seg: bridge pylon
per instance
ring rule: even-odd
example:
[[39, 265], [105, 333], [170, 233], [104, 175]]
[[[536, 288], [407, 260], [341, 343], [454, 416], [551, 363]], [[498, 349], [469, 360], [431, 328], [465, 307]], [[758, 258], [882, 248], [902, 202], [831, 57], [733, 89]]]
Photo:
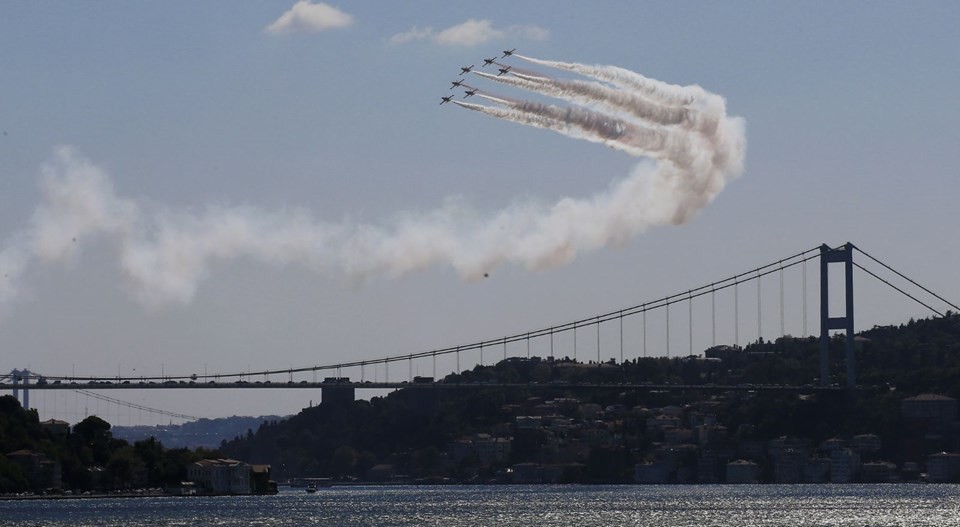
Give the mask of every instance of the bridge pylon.
[[[22, 407], [25, 409], [29, 409], [29, 381], [31, 373], [27, 370], [21, 370], [13, 369], [10, 374], [13, 384], [13, 397], [21, 401]], [[22, 380], [22, 401], [20, 395], [20, 383]]]
[[[849, 242], [838, 248], [831, 248], [825, 244], [820, 247], [821, 330], [820, 339], [820, 386], [826, 386], [830, 385], [829, 354], [830, 340], [829, 333], [831, 329], [845, 329], [846, 367], [846, 386], [851, 387], [856, 386], [856, 375], [854, 353], [854, 299], [853, 276], [853, 255], [854, 245]], [[843, 317], [830, 317], [829, 308], [829, 263], [840, 263], [844, 264], [845, 286], [845, 312]]]

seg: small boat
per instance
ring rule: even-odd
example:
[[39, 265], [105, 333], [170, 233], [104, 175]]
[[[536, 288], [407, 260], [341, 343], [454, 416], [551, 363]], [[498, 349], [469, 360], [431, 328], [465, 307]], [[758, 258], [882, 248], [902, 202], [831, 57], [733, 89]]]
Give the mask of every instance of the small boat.
[[317, 485], [314, 483], [310, 483], [306, 488], [306, 492], [309, 493], [313, 493], [317, 492]]

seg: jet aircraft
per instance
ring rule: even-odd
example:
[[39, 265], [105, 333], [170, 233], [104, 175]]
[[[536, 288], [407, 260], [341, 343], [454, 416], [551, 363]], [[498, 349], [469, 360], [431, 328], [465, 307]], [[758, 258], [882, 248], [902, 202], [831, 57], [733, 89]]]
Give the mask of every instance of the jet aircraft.
[[452, 88], [461, 86], [465, 81], [464, 79], [461, 79], [457, 81], [451, 81], [452, 86], [450, 88], [451, 90]]
[[507, 73], [511, 70], [512, 66], [506, 66], [499, 68], [499, 72], [497, 76], [500, 76]]
[[450, 96], [443, 96], [441, 97], [442, 101], [440, 104], [440, 105], [450, 102], [454, 96], [452, 95]]
[[464, 98], [466, 98], [476, 94], [478, 90], [477, 88], [472, 88], [474, 89], [466, 90], [465, 93]]
[[510, 50], [504, 50], [503, 52], [504, 54], [502, 58], [506, 58], [508, 56], [513, 55], [516, 50], [516, 48], [514, 48]]
[[495, 63], [497, 57], [492, 57], [494, 58], [486, 59], [487, 58], [483, 59], [484, 61], [484, 65], [483, 63], [482, 67]]
[[463, 71], [460, 74], [461, 76], [465, 74], [470, 72], [474, 67], [474, 65], [472, 65], [468, 67], [463, 67], [459, 68]]

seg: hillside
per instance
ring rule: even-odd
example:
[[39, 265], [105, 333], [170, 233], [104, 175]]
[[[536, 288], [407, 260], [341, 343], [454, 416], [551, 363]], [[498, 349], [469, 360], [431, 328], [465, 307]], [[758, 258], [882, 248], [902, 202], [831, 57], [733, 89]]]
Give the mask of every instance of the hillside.
[[[743, 391], [716, 394], [708, 391], [662, 392], [639, 390], [570, 390], [567, 382], [725, 385], [818, 384], [819, 340], [786, 338], [754, 343], [742, 349], [724, 346], [707, 350], [705, 357], [631, 359], [623, 364], [578, 363], [568, 359], [514, 358], [447, 377], [441, 382], [481, 385], [488, 381], [538, 384], [524, 389], [402, 389], [383, 397], [341, 405], [321, 404], [283, 422], [264, 424], [255, 433], [223, 444], [225, 454], [252, 462], [273, 464], [276, 477], [314, 476], [376, 480], [387, 466], [391, 477], [497, 481], [509, 480], [516, 467], [557, 465], [564, 467], [559, 479], [574, 481], [616, 482], [633, 480], [635, 464], [656, 463], [666, 446], [677, 446], [689, 459], [686, 464], [698, 465], [712, 448], [722, 460], [754, 456], [768, 479], [773, 478], [769, 442], [784, 437], [797, 439], [814, 457], [830, 455], [816, 449], [826, 440], [849, 441], [860, 435], [876, 436], [877, 448], [857, 454], [865, 460], [883, 461], [898, 466], [924, 462], [924, 456], [935, 451], [957, 449], [955, 432], [916, 445], [901, 417], [902, 400], [925, 392], [960, 397], [960, 317], [950, 313], [946, 319], [919, 320], [898, 326], [876, 327], [858, 335], [856, 357], [860, 385], [875, 386], [876, 390], [822, 394]], [[831, 382], [843, 385], [844, 339], [840, 335], [831, 342]], [[763, 455], [741, 452], [742, 445], [764, 444]], [[708, 466], [705, 475], [679, 476], [711, 481]]]
[[255, 428], [265, 422], [277, 422], [287, 418], [272, 415], [255, 417], [236, 416], [210, 419], [204, 418], [179, 425], [131, 426], [113, 426], [112, 431], [114, 437], [131, 443], [147, 439], [152, 437], [168, 448], [188, 448], [193, 449], [201, 447], [212, 449], [217, 448], [224, 440], [228, 440]]

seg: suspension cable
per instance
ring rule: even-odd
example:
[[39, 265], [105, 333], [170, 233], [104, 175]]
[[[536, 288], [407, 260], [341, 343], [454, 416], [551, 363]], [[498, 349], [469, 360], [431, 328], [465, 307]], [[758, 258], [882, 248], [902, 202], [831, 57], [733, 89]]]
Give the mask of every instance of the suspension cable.
[[[733, 287], [745, 282], [756, 280], [768, 275], [819, 257], [820, 245], [793, 255], [736, 275], [689, 290], [669, 295], [660, 299], [546, 328], [458, 346], [384, 357], [377, 359], [280, 370], [266, 370], [259, 372], [171, 376], [167, 375], [159, 377], [108, 377], [117, 381], [130, 380], [158, 380], [230, 378], [249, 375], [270, 375], [321, 371], [360, 366], [367, 364], [382, 364], [387, 365], [391, 362], [429, 357], [436, 355], [459, 354], [460, 351], [481, 350], [487, 346], [501, 342], [508, 343], [549, 335], [552, 339], [554, 334], [573, 330], [577, 328], [611, 321], [620, 317], [646, 313], [647, 311], [660, 309], [681, 301], [690, 301], [701, 296]], [[52, 380], [99, 380], [107, 377], [48, 376]]]
[[149, 412], [150, 413], [188, 420], [196, 421], [200, 419], [199, 417], [153, 408], [138, 404], [125, 401], [104, 395], [81, 389], [71, 389], [70, 391], [89, 397], [107, 402], [113, 403], [130, 408]]
[[920, 289], [941, 301], [947, 304], [957, 311], [960, 311], [960, 307], [954, 304], [901, 273], [864, 251], [860, 248], [852, 244], [851, 244], [857, 251], [866, 256], [875, 262], [909, 282]]
[[857, 263], [853, 261], [853, 265], [900, 293], [928, 309], [939, 316], [944, 318], [944, 314], [910, 294], [896, 286], [887, 280], [881, 277]]

